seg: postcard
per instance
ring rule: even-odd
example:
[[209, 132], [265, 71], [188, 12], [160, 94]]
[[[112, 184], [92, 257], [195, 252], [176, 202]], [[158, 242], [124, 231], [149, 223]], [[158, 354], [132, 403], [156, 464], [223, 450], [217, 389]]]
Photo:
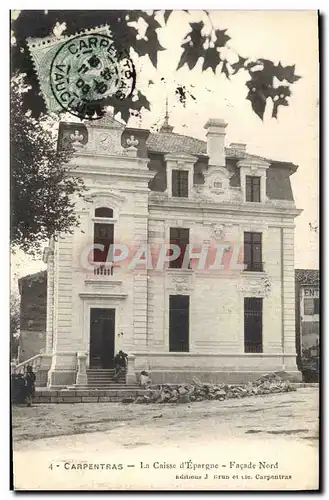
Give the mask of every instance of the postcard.
[[318, 252], [319, 244], [319, 64], [318, 13], [314, 11], [199, 10], [11, 10], [11, 134], [11, 262], [12, 272], [10, 317], [12, 448], [12, 489], [19, 491], [319, 491], [319, 432], [320, 286]]

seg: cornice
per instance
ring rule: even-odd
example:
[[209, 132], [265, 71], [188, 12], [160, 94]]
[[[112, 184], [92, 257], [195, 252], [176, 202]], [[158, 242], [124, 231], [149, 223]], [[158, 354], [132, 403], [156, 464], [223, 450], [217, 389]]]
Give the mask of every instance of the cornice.
[[169, 210], [190, 211], [202, 213], [207, 212], [216, 212], [222, 214], [222, 213], [233, 215], [239, 214], [244, 215], [256, 215], [260, 216], [265, 215], [272, 215], [286, 217], [297, 217], [302, 211], [301, 209], [275, 206], [271, 207], [267, 204], [266, 205], [258, 203], [253, 206], [246, 206], [243, 204], [216, 203], [216, 202], [205, 203], [205, 201], [188, 200], [180, 198], [178, 201], [166, 199], [160, 200], [154, 200], [149, 197], [149, 207], [153, 210], [163, 211], [165, 209]]

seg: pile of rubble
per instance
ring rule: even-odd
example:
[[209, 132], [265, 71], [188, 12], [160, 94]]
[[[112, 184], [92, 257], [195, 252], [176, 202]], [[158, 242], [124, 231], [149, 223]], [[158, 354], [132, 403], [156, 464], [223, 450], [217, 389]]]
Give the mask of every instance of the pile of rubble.
[[187, 403], [195, 401], [212, 400], [217, 400], [222, 401], [226, 399], [241, 398], [251, 396], [294, 391], [297, 389], [289, 382], [290, 381], [275, 373], [262, 376], [257, 380], [243, 385], [229, 384], [208, 384], [200, 382], [197, 378], [193, 378], [193, 384], [180, 384], [178, 385], [168, 384], [150, 387], [145, 395], [136, 398], [135, 403]]

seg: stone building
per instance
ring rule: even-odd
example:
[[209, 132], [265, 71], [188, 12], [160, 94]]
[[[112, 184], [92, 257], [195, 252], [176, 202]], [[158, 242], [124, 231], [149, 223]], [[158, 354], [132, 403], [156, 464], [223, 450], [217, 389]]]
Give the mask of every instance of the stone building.
[[313, 381], [318, 378], [319, 372], [320, 340], [320, 280], [319, 271], [314, 269], [295, 269], [296, 293], [296, 339], [297, 361], [298, 367], [303, 373], [306, 380]]
[[295, 206], [290, 180], [297, 167], [291, 163], [267, 159], [248, 153], [246, 145], [238, 143], [225, 147], [226, 123], [220, 119], [210, 119], [205, 125], [206, 141], [176, 134], [167, 119], [158, 133], [125, 127], [110, 116], [84, 124], [62, 123], [59, 130], [58, 148], [71, 145], [75, 152], [70, 163], [76, 174], [83, 178], [88, 189], [85, 199], [76, 200], [80, 226], [73, 234], [51, 241], [44, 254], [47, 265], [47, 306], [46, 349], [41, 365], [48, 373], [48, 386], [55, 387], [87, 382], [85, 371], [112, 369], [114, 354], [121, 349], [129, 354], [128, 381], [132, 382], [141, 370], [148, 370], [154, 383], [192, 380], [194, 376], [204, 381], [246, 381], [266, 372], [285, 370], [296, 378], [301, 378], [296, 363], [294, 253], [294, 219], [300, 212]]

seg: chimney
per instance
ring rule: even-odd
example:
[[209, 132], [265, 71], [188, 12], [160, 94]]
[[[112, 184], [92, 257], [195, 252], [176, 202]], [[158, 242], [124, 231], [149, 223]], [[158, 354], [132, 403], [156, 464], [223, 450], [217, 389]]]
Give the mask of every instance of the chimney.
[[207, 153], [209, 157], [209, 165], [218, 166], [225, 166], [225, 131], [227, 124], [224, 120], [220, 119], [209, 119], [204, 127], [207, 131], [206, 135], [207, 139]]

